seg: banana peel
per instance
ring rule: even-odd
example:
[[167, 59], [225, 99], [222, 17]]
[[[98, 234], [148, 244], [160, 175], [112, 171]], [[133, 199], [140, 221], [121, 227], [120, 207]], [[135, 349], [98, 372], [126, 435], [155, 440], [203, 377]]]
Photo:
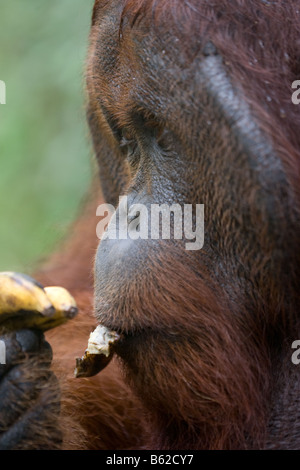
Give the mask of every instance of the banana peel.
[[78, 311], [75, 300], [67, 290], [62, 287], [54, 286], [42, 288], [43, 286], [30, 277], [24, 274], [12, 272], [0, 272], [0, 331], [13, 331], [21, 329], [37, 329], [44, 332], [60, 325], [75, 317]]

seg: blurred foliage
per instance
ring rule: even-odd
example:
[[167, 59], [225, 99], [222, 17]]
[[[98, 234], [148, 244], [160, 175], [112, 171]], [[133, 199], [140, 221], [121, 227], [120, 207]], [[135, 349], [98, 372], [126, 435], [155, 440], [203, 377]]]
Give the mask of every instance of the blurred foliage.
[[70, 223], [76, 216], [79, 204], [89, 185], [91, 177], [91, 145], [89, 141], [84, 108], [84, 69], [93, 0], [19, 0], [9, 1], [0, 0], [0, 79], [6, 83], [6, 105], [0, 105], [0, 270], [20, 270], [30, 272], [37, 261], [52, 249], [65, 232]]

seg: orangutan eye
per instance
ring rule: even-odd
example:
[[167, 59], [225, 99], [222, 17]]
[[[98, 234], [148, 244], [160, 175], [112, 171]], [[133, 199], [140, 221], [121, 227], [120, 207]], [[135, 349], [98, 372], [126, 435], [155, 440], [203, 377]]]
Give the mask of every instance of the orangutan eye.
[[126, 154], [126, 158], [128, 162], [131, 166], [136, 166], [139, 160], [139, 149], [138, 144], [135, 138], [125, 130], [126, 131], [122, 131], [122, 135], [120, 143], [120, 148], [123, 149], [125, 154]]
[[127, 150], [128, 153], [130, 153], [134, 152], [136, 147], [137, 147], [137, 142], [133, 139], [129, 140], [127, 139], [123, 136], [121, 139], [120, 143], [120, 147], [123, 149]]

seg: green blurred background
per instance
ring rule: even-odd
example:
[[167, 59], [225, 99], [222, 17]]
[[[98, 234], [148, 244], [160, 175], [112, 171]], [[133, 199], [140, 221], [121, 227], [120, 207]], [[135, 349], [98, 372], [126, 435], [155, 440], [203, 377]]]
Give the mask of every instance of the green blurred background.
[[93, 0], [0, 0], [0, 79], [6, 83], [6, 104], [0, 104], [0, 270], [15, 270], [30, 272], [39, 260], [52, 250], [65, 233], [72, 220], [76, 217], [79, 205], [90, 184], [92, 154], [85, 117], [84, 102], [84, 69]]

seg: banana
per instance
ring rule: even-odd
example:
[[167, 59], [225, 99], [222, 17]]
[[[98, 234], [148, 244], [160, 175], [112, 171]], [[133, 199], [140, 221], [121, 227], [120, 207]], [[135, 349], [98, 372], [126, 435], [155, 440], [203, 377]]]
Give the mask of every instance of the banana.
[[78, 311], [75, 299], [71, 295], [65, 288], [61, 287], [54, 286], [52, 287], [45, 287], [45, 291], [47, 295], [55, 309], [55, 314], [48, 320], [45, 319], [44, 326], [49, 325], [50, 328], [53, 328], [62, 324], [75, 317]]
[[78, 310], [74, 299], [66, 289], [57, 286], [43, 288], [39, 283], [27, 275], [11, 272], [0, 272], [0, 329], [11, 330], [15, 330], [27, 328], [32, 329], [38, 329], [42, 331], [46, 331], [62, 324], [76, 315]]
[[33, 279], [26, 275], [13, 272], [0, 272], [0, 315], [10, 314], [21, 310], [38, 312], [43, 315], [48, 316], [53, 315], [55, 311], [54, 308], [46, 294], [42, 286]]
[[88, 342], [88, 346], [84, 354], [81, 358], [76, 358], [76, 366], [74, 371], [74, 375], [76, 378], [89, 377], [96, 375], [108, 365], [112, 359], [114, 354], [114, 347], [121, 337], [117, 332], [110, 330], [103, 326], [98, 325], [94, 331], [90, 335]]

